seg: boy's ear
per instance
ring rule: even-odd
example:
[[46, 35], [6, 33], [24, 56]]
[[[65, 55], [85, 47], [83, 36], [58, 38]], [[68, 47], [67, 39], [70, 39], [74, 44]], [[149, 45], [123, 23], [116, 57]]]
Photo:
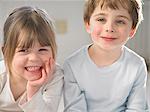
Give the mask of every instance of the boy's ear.
[[85, 24], [86, 31], [89, 33], [91, 33], [91, 30], [90, 25], [87, 21]]
[[131, 37], [129, 38], [133, 38], [136, 32], [136, 29], [132, 29], [130, 32], [129, 36]]

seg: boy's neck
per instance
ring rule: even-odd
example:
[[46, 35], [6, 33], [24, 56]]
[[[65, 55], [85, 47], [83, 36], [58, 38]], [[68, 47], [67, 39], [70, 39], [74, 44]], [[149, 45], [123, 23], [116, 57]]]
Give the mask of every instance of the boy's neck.
[[88, 52], [91, 59], [97, 66], [101, 67], [108, 66], [112, 64], [117, 61], [120, 57], [122, 53], [122, 49], [121, 48], [116, 50], [106, 50], [100, 49], [100, 48], [93, 45], [89, 48]]

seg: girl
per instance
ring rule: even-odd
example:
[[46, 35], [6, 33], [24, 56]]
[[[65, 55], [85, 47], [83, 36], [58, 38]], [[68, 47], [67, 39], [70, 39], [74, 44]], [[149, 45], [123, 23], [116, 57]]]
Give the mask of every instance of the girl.
[[56, 50], [55, 35], [53, 30], [52, 23], [49, 19], [46, 13], [42, 10], [38, 8], [26, 7], [21, 7], [15, 9], [9, 16], [6, 21], [4, 25], [4, 43], [2, 49], [4, 56], [4, 62], [6, 66], [6, 71], [4, 66], [1, 66], [0, 71], [0, 111], [7, 112], [36, 112], [56, 112], [58, 107], [59, 102], [61, 97], [63, 84], [63, 75], [62, 71], [58, 65], [55, 65], [56, 54]]

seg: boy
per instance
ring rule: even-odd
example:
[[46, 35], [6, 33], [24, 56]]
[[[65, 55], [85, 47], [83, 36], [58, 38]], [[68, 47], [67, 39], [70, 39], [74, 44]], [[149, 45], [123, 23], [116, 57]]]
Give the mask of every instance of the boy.
[[64, 94], [65, 106], [65, 112], [125, 112], [145, 112], [146, 104], [145, 87], [146, 83], [147, 73], [146, 67], [144, 59], [131, 50], [124, 46], [128, 40], [132, 38], [135, 33], [138, 26], [142, 19], [142, 8], [140, 0], [87, 0], [85, 6], [84, 19], [86, 30], [90, 35], [93, 43], [82, 48], [73, 54], [66, 60], [64, 64], [65, 84], [64, 86], [65, 90]]

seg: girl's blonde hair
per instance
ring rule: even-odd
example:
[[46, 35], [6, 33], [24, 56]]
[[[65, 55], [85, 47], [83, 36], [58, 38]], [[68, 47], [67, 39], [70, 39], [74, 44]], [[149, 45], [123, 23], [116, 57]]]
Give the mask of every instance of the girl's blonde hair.
[[85, 23], [89, 23], [90, 19], [90, 18], [96, 7], [100, 5], [100, 7], [101, 9], [106, 8], [110, 8], [115, 10], [120, 8], [120, 6], [127, 10], [129, 13], [133, 22], [132, 27], [134, 29], [136, 29], [141, 21], [143, 20], [142, 7], [142, 1], [140, 0], [86, 0], [84, 12], [84, 21]]
[[34, 8], [29, 6], [25, 6], [23, 7], [17, 8], [13, 10], [13, 11], [8, 17], [5, 22], [3, 30], [4, 36], [4, 42], [3, 49], [4, 59], [9, 69], [10, 70], [13, 57], [15, 53], [15, 51], [18, 46], [23, 48], [27, 48], [32, 47], [32, 46], [36, 40], [37, 41], [39, 42], [41, 46], [50, 46], [52, 50], [53, 57], [55, 60], [57, 48], [55, 40], [55, 34], [53, 30], [53, 26], [52, 22], [46, 13], [46, 12], [38, 8]]

